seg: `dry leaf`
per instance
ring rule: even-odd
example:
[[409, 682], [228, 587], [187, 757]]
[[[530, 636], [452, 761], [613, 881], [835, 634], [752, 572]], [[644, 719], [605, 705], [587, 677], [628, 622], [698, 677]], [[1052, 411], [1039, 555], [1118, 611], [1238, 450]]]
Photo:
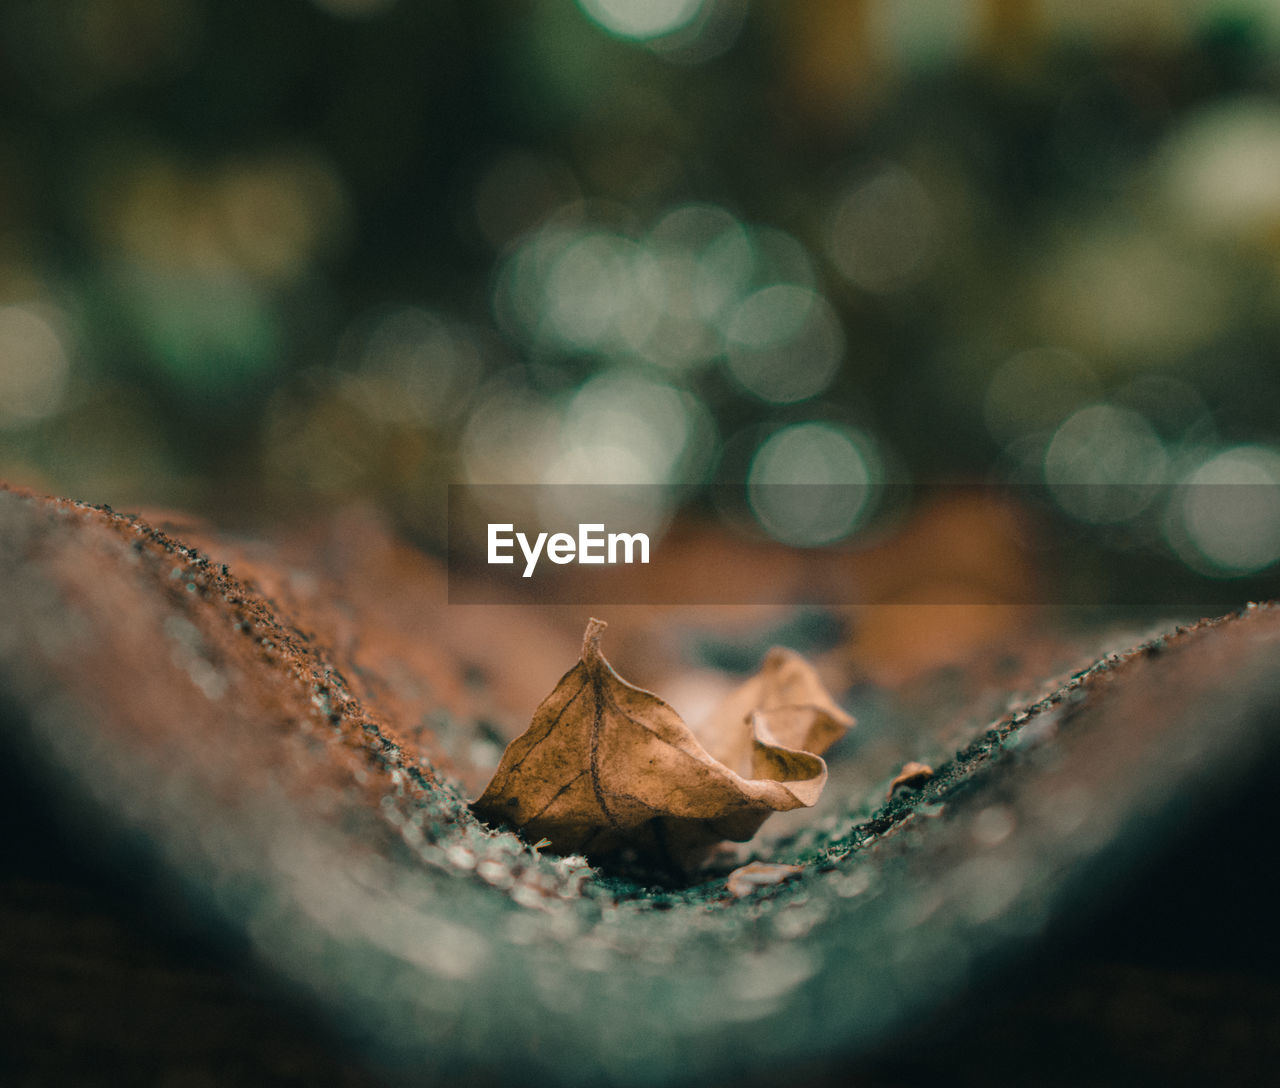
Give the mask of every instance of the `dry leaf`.
[[599, 649], [605, 622], [589, 620], [580, 661], [538, 708], [529, 729], [509, 745], [491, 782], [472, 807], [482, 818], [511, 825], [530, 838], [547, 838], [557, 852], [580, 852], [597, 858], [629, 850], [648, 862], [688, 871], [717, 841], [749, 839], [771, 812], [813, 806], [826, 782], [827, 769], [819, 754], [852, 724], [852, 719], [834, 704], [807, 663], [788, 651], [772, 651], [760, 673], [735, 692], [709, 722], [705, 745], [666, 702], [618, 677]]

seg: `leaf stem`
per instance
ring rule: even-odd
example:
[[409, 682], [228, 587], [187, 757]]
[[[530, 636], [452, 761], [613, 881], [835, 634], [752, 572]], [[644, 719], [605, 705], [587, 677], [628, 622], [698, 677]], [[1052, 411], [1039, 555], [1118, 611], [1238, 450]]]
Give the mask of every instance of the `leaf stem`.
[[601, 636], [608, 625], [606, 621], [591, 617], [588, 622], [584, 635], [582, 652], [581, 656], [584, 661], [591, 657], [597, 657], [601, 655], [600, 644]]

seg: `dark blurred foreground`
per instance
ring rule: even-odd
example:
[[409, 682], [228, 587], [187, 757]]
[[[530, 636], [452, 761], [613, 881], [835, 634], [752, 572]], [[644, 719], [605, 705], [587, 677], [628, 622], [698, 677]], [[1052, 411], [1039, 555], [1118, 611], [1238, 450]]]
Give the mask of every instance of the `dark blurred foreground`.
[[[999, 981], [887, 1044], [874, 1056], [796, 1083], [858, 1084], [874, 1088], [936, 1083], [1097, 1085], [1238, 1083], [1264, 1083], [1280, 1057], [1280, 994], [1268, 881], [1258, 878], [1258, 845], [1280, 833], [1264, 789], [1241, 788], [1240, 798], [1118, 889], [1114, 906], [1085, 916]], [[301, 1011], [225, 936], [212, 942], [187, 905], [138, 893], [149, 886], [145, 869], [135, 864], [127, 878], [84, 857], [76, 844], [58, 835], [59, 816], [22, 776], [6, 775], [2, 799], [5, 823], [0, 950], [5, 975], [18, 983], [5, 988], [3, 1039], [10, 1082], [25, 1088], [73, 1083], [88, 1086], [150, 1083], [200, 1086], [250, 1084], [354, 1088], [407, 1079], [336, 1042], [330, 1026]], [[458, 1083], [425, 1068], [410, 1083]]]

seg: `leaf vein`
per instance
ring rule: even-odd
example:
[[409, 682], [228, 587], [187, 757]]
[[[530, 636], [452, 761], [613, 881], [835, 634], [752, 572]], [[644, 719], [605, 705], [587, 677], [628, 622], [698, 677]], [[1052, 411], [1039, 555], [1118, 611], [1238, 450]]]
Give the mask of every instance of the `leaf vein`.
[[541, 736], [537, 738], [523, 754], [508, 768], [508, 774], [516, 772], [555, 731], [557, 727], [570, 707], [586, 687], [588, 681], [584, 680], [576, 692], [568, 699]]

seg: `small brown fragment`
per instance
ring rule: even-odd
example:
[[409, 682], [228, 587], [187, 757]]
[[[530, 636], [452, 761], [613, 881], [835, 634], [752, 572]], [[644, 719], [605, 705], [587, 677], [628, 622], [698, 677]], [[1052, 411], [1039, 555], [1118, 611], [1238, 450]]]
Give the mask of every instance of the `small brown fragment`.
[[730, 872], [726, 882], [729, 892], [737, 898], [742, 898], [754, 892], [760, 888], [780, 884], [796, 878], [802, 874], [802, 867], [796, 865], [752, 862]]
[[931, 766], [920, 762], [910, 761], [903, 765], [901, 770], [891, 783], [887, 796], [891, 797], [901, 787], [918, 788], [934, 776], [934, 772]]

